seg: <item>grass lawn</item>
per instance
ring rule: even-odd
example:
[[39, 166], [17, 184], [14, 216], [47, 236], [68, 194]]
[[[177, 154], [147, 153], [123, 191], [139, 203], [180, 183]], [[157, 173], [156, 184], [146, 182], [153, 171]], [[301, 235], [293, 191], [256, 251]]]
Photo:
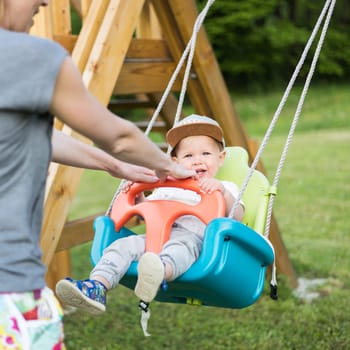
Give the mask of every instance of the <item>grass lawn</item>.
[[[152, 315], [149, 325], [150, 337], [144, 338], [139, 322], [138, 301], [132, 292], [123, 287], [119, 287], [109, 293], [108, 311], [103, 316], [94, 318], [78, 314], [73, 314], [65, 317], [66, 346], [69, 350], [96, 349], [122, 349], [126, 350], [141, 349], [187, 349], [218, 350], [222, 349], [299, 350], [350, 349], [350, 315], [348, 311], [350, 299], [350, 256], [348, 252], [350, 245], [349, 225], [350, 197], [349, 172], [350, 126], [349, 119], [350, 107], [348, 100], [349, 86], [330, 86], [311, 88], [278, 185], [278, 194], [275, 201], [274, 212], [290, 258], [299, 277], [309, 279], [324, 278], [326, 283], [314, 289], [320, 296], [309, 302], [294, 296], [288, 286], [286, 276], [278, 274], [279, 290], [279, 301], [270, 300], [267, 290], [255, 305], [241, 310], [231, 310], [209, 307], [197, 307], [154, 302], [151, 307]], [[71, 218], [78, 218], [106, 210], [117, 186], [116, 181], [107, 175], [87, 170], [83, 176], [79, 191], [71, 211]], [[260, 140], [276, 108], [283, 91], [257, 96], [233, 96], [234, 103], [250, 136]], [[267, 170], [268, 177], [272, 180], [288, 130], [288, 123], [293, 117], [297, 95], [293, 95], [263, 155], [262, 161]], [[90, 269], [89, 258], [89, 243], [72, 249], [73, 278], [86, 278]]]

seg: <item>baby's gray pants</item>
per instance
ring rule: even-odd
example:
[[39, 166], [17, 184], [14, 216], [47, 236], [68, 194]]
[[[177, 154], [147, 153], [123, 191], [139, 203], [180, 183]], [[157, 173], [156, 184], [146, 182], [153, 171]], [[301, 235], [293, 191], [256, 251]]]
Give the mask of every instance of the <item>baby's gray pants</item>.
[[[125, 274], [133, 261], [138, 261], [145, 251], [145, 235], [133, 235], [117, 240], [104, 250], [103, 255], [98, 263], [91, 272], [90, 279], [94, 279], [94, 276], [102, 276], [109, 282], [112, 288], [116, 287], [120, 280]], [[201, 235], [188, 231], [181, 227], [172, 227], [171, 235], [169, 241], [164, 245], [160, 255], [162, 261], [171, 265], [173, 272], [172, 281], [189, 269], [190, 266], [197, 260], [201, 250], [203, 238]]]

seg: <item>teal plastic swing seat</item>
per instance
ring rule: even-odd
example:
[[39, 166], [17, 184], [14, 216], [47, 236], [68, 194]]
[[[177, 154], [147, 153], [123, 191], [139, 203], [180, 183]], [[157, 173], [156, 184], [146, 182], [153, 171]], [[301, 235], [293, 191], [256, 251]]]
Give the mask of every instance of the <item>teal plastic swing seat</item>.
[[[269, 195], [271, 189], [268, 181], [262, 173], [255, 170], [244, 193], [245, 213], [242, 223], [229, 218], [216, 218], [209, 223], [206, 229], [204, 237], [202, 251], [197, 261], [182, 275], [174, 281], [169, 282], [167, 291], [159, 290], [155, 300], [165, 302], [194, 304], [228, 308], [243, 308], [251, 305], [257, 301], [263, 291], [267, 267], [274, 261], [274, 249], [268, 240], [263, 236], [266, 218]], [[120, 231], [116, 232], [114, 222], [110, 217], [102, 216], [95, 219], [94, 226], [95, 234], [91, 251], [91, 260], [94, 265], [98, 262], [102, 255], [104, 249], [117, 239], [136, 234], [123, 226]], [[227, 147], [225, 163], [218, 174], [219, 179], [231, 181], [241, 187], [249, 171], [247, 151], [240, 147]], [[133, 290], [137, 279], [137, 262], [133, 262], [127, 273], [119, 283]]]

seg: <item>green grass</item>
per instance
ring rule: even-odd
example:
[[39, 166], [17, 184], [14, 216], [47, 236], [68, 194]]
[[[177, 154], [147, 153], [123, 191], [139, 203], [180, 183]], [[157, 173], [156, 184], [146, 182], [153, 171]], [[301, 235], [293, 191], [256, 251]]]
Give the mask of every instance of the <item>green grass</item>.
[[[243, 310], [231, 310], [208, 307], [196, 307], [153, 302], [149, 329], [152, 337], [144, 338], [139, 323], [139, 312], [136, 299], [132, 292], [123, 287], [118, 287], [109, 294], [108, 309], [105, 315], [95, 318], [77, 314], [65, 317], [66, 344], [69, 350], [96, 349], [143, 349], [195, 349], [214, 350], [226, 349], [299, 350], [350, 349], [350, 316], [349, 312], [350, 272], [349, 236], [350, 188], [349, 180], [350, 166], [348, 151], [350, 147], [349, 106], [348, 97], [349, 86], [323, 86], [311, 88], [279, 182], [274, 211], [288, 254], [299, 277], [328, 279], [328, 283], [318, 289], [322, 296], [309, 303], [294, 297], [288, 285], [286, 276], [278, 274], [279, 290], [279, 301], [271, 301], [267, 290], [256, 304]], [[108, 176], [94, 172], [85, 172], [71, 212], [71, 218], [81, 217], [106, 210], [117, 186], [116, 181]], [[282, 96], [283, 91], [260, 96], [233, 96], [233, 100], [249, 134], [260, 140]], [[272, 180], [286, 136], [289, 118], [284, 118], [270, 140], [262, 158], [268, 177]], [[89, 270], [89, 243], [72, 249], [73, 263], [73, 276], [77, 278], [87, 277]], [[298, 99], [293, 95], [286, 109], [286, 115], [293, 115], [295, 107], [292, 102]]]

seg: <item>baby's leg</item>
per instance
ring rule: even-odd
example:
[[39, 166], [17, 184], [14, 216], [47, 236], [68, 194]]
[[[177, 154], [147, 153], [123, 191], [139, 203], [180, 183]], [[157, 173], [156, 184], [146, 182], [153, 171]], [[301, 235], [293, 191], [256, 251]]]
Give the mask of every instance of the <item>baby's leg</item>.
[[130, 236], [116, 241], [104, 250], [102, 258], [92, 271], [89, 280], [74, 280], [70, 278], [66, 278], [58, 282], [56, 286], [56, 292], [61, 301], [65, 304], [76, 308], [91, 315], [97, 315], [103, 313], [106, 308], [106, 298], [108, 290], [115, 287], [126, 272], [133, 260], [138, 260], [144, 252], [145, 246], [145, 238], [141, 236]]
[[105, 284], [108, 289], [114, 288], [125, 274], [133, 261], [138, 261], [145, 250], [145, 235], [133, 235], [117, 240], [105, 249], [100, 260], [90, 274], [90, 279], [99, 281]]
[[173, 228], [173, 230], [169, 241], [164, 246], [160, 255], [161, 259], [165, 265], [165, 277], [168, 281], [172, 281], [188, 270], [193, 263], [198, 259], [202, 245], [202, 237], [194, 233], [186, 231], [180, 228]]

